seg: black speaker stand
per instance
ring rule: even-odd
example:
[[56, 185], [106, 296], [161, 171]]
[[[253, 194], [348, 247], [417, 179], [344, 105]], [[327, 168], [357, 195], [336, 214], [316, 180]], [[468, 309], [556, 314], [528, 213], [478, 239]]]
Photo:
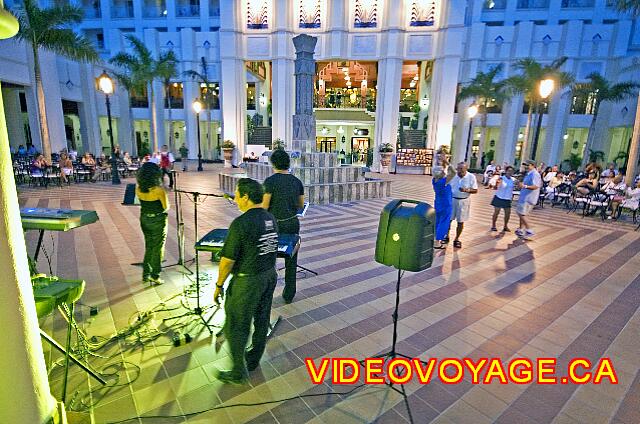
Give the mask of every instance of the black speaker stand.
[[178, 189], [178, 175], [176, 171], [172, 169], [173, 184], [176, 214], [176, 225], [178, 248], [178, 259], [176, 263], [169, 265], [161, 266], [162, 269], [173, 267], [180, 267], [186, 272], [184, 274], [193, 275], [193, 271], [188, 267], [186, 265], [187, 262], [195, 262], [195, 257], [189, 261], [185, 261], [184, 256], [184, 226], [185, 226], [182, 213], [182, 208], [180, 192]]
[[[398, 334], [397, 330], [398, 322], [398, 315], [400, 299], [400, 283], [404, 272], [400, 269], [398, 269], [396, 288], [396, 293], [395, 308], [392, 315], [393, 321], [393, 332], [392, 345], [390, 350], [383, 354], [374, 356], [378, 358], [384, 358], [385, 362], [392, 359], [399, 357], [405, 358], [411, 360], [415, 358], [396, 351], [396, 347]], [[401, 395], [403, 397], [408, 414], [409, 422], [412, 424], [414, 423], [404, 384], [400, 385], [400, 389], [391, 382], [385, 382], [384, 384]], [[360, 363], [364, 365], [365, 360], [361, 360]], [[419, 361], [421, 362], [426, 365], [425, 361]]]

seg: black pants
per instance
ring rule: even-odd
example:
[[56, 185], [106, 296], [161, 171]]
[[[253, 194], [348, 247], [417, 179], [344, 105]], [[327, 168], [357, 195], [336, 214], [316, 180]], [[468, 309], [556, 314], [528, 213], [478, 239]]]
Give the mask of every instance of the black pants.
[[168, 175], [169, 179], [169, 187], [173, 187], [173, 174], [171, 169], [169, 168], [161, 168], [162, 172], [162, 177], [164, 180], [164, 176], [167, 175]]
[[[285, 287], [283, 293], [283, 298], [288, 301], [291, 301], [294, 297], [296, 293], [296, 287], [297, 265], [298, 254], [297, 253], [290, 258], [285, 258]], [[281, 234], [299, 234], [300, 228], [300, 224], [298, 218], [295, 218], [278, 222], [278, 232]]]
[[245, 350], [249, 337], [252, 321], [254, 326], [254, 331], [252, 339], [251, 362], [258, 363], [266, 347], [266, 337], [269, 325], [273, 294], [277, 280], [277, 274], [275, 268], [253, 276], [233, 276], [226, 293], [226, 298], [224, 306], [226, 316], [223, 330], [230, 347], [230, 352], [233, 363], [232, 372], [240, 377], [246, 375], [247, 371], [245, 356]]
[[140, 220], [141, 228], [144, 236], [145, 244], [145, 252], [143, 262], [143, 281], [150, 277], [155, 279], [159, 278], [161, 270], [161, 263], [164, 253], [165, 243], [167, 235], [167, 213], [162, 213], [151, 217], [141, 213]]

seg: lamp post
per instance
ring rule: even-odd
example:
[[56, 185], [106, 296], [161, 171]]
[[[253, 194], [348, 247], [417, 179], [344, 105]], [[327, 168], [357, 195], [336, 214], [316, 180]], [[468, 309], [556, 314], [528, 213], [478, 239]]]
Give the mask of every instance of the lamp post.
[[[541, 128], [542, 121], [543, 111], [542, 101], [538, 104], [538, 118], [534, 137], [534, 141], [532, 146], [531, 159], [535, 160]], [[541, 100], [544, 100], [548, 98], [554, 89], [554, 80], [550, 79], [545, 79], [540, 81], [539, 88], [539, 93]]]
[[109, 95], [114, 92], [114, 82], [104, 70], [101, 75], [96, 78], [96, 83], [97, 89], [105, 94], [106, 107], [108, 120], [109, 135], [111, 151], [111, 164], [112, 184], [117, 185], [121, 183], [118, 172], [117, 166], [117, 162], [113, 137], [112, 121], [111, 117], [110, 100]]
[[201, 146], [200, 127], [199, 122], [200, 124], [199, 115], [202, 110], [203, 106], [202, 102], [196, 98], [191, 106], [196, 114], [197, 137], [198, 147], [198, 164], [197, 171], [203, 171], [202, 162]]
[[468, 107], [467, 111], [467, 115], [469, 118], [469, 127], [466, 147], [465, 152], [464, 161], [467, 162], [468, 158], [471, 140], [473, 124], [473, 118], [477, 115], [478, 111], [478, 106], [475, 104], [473, 104]]

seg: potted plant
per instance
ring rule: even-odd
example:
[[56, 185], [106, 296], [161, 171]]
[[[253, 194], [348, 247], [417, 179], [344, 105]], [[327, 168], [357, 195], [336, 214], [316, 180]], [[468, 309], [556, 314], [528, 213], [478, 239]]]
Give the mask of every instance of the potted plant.
[[181, 161], [183, 165], [183, 171], [187, 171], [187, 166], [188, 154], [189, 150], [184, 144], [178, 149], [181, 156]]
[[224, 140], [221, 147], [222, 147], [224, 159], [225, 161], [225, 167], [231, 167], [231, 162], [233, 158], [233, 152], [235, 148], [235, 144], [230, 140]]
[[282, 139], [278, 138], [272, 141], [272, 150], [285, 150], [285, 143]]
[[391, 143], [382, 143], [379, 147], [378, 151], [379, 151], [380, 155], [381, 173], [389, 173], [388, 168], [391, 162], [391, 158], [394, 150]]

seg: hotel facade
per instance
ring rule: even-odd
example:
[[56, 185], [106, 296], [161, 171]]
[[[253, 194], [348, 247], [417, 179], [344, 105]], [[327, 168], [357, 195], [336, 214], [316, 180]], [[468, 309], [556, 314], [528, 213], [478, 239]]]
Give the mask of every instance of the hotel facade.
[[[339, 152], [347, 163], [366, 163], [366, 154], [386, 142], [396, 145], [400, 133], [410, 134], [413, 146], [433, 148], [450, 144], [456, 160], [464, 158], [467, 145], [474, 166], [479, 168], [481, 155], [511, 164], [521, 153], [528, 106], [521, 95], [489, 108], [486, 134], [480, 130], [480, 115], [471, 121], [465, 112], [472, 100], [456, 103], [457, 91], [478, 73], [502, 64], [501, 79], [516, 74], [515, 62], [530, 57], [545, 65], [564, 55], [568, 58], [562, 69], [575, 75], [577, 84], [586, 82], [589, 74], [597, 71], [612, 82], [640, 81], [640, 31], [637, 20], [614, 11], [610, 0], [239, 0], [71, 0], [85, 11], [85, 19], [76, 29], [93, 41], [104, 63], [80, 64], [42, 50], [41, 63], [52, 151], [65, 148], [98, 153], [110, 151], [104, 96], [96, 90], [94, 79], [104, 71], [115, 71], [108, 59], [131, 48], [126, 36], [135, 35], [156, 55], [172, 50], [179, 59], [178, 74], [168, 83], [153, 80], [154, 101], [159, 112], [158, 145], [168, 144], [175, 153], [185, 144], [192, 159], [197, 157], [197, 124], [200, 128], [203, 159], [220, 158], [219, 144], [225, 139], [236, 143], [236, 160], [277, 138], [291, 143], [295, 98], [293, 36], [304, 33], [317, 37], [314, 100], [318, 151]], [[41, 149], [31, 48], [12, 39], [0, 41], [0, 79], [11, 147], [32, 144]], [[576, 96], [571, 90], [556, 90], [551, 96], [543, 114], [536, 158], [548, 164], [559, 164], [575, 155], [582, 155], [594, 114], [591, 96]], [[118, 84], [111, 103], [116, 143], [133, 154], [153, 145], [149, 92], [130, 94]], [[598, 110], [594, 149], [603, 151], [608, 162], [628, 151], [637, 99], [633, 97], [617, 103], [603, 103]], [[208, 105], [197, 121], [191, 105], [206, 92]], [[184, 75], [191, 69], [205, 76], [208, 83]], [[7, 9], [19, 8], [19, 1], [9, 0], [4, 3]], [[45, 7], [59, 2], [46, 0], [40, 3]]]

